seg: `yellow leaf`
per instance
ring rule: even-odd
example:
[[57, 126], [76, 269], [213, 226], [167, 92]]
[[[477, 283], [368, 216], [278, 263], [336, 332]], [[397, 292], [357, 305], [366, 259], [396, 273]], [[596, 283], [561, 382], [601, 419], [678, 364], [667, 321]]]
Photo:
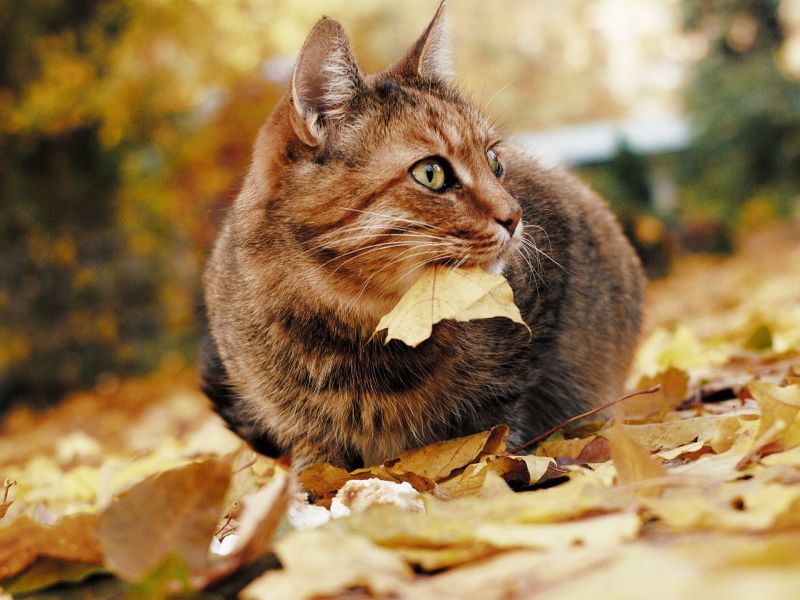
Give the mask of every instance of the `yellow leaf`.
[[625, 432], [636, 442], [652, 452], [668, 450], [682, 446], [696, 441], [709, 442], [717, 437], [722, 429], [736, 431], [742, 426], [738, 416], [714, 416], [692, 417], [670, 422], [626, 425]]
[[602, 434], [608, 439], [613, 462], [617, 471], [619, 483], [623, 485], [640, 481], [664, 476], [666, 472], [663, 466], [656, 461], [647, 450], [635, 441], [627, 432], [620, 419], [615, 419], [614, 425]]
[[355, 589], [363, 589], [369, 597], [412, 597], [400, 592], [413, 581], [413, 574], [402, 558], [397, 554], [381, 548], [360, 536], [329, 531], [323, 528], [292, 533], [276, 543], [275, 551], [284, 569], [269, 572], [254, 581], [239, 596], [245, 600], [272, 600], [326, 597], [337, 597]]
[[597, 547], [612, 546], [621, 542], [636, 539], [641, 528], [641, 519], [635, 513], [617, 513], [562, 523], [544, 524], [511, 524], [489, 523], [478, 525], [475, 532], [476, 539], [497, 548], [533, 548], [540, 549], [565, 548], [576, 545]]
[[769, 429], [775, 431], [770, 440], [762, 440], [760, 442], [781, 441], [785, 448], [790, 448], [800, 443], [800, 421], [798, 417], [800, 413], [800, 385], [791, 385], [783, 387], [760, 381], [753, 381], [748, 384], [748, 388], [759, 405], [762, 414], [759, 423], [759, 428], [754, 440], [760, 440]]
[[449, 476], [454, 470], [465, 466], [476, 460], [479, 456], [487, 454], [498, 454], [504, 452], [506, 448], [504, 440], [508, 433], [508, 427], [499, 424], [491, 430], [442, 442], [435, 443], [416, 449], [404, 452], [397, 458], [385, 462], [384, 466], [393, 471], [411, 473], [436, 481]]
[[386, 343], [397, 338], [413, 348], [431, 336], [433, 324], [445, 319], [464, 321], [496, 317], [505, 317], [521, 324], [530, 330], [523, 320], [518, 308], [514, 303], [513, 292], [505, 277], [488, 273], [477, 267], [453, 269], [438, 265], [426, 270], [402, 297], [394, 308], [382, 318], [376, 328], [376, 332], [387, 329]]

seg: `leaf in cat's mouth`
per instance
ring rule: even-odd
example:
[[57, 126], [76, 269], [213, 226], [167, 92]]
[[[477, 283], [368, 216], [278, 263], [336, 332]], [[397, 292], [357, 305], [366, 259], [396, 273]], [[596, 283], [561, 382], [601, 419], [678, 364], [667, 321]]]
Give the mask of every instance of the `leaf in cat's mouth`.
[[432, 335], [433, 325], [444, 318], [463, 321], [496, 317], [508, 318], [525, 326], [530, 331], [514, 302], [513, 291], [505, 278], [500, 275], [489, 273], [477, 266], [457, 268], [450, 268], [440, 265], [434, 265], [426, 270], [400, 299], [393, 309], [382, 318], [376, 328], [375, 333], [387, 329], [385, 344], [395, 338], [414, 348]]

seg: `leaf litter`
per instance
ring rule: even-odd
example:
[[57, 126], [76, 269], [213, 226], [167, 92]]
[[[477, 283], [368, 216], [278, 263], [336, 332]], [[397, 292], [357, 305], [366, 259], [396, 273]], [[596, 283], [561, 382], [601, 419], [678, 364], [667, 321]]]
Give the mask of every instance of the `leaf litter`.
[[[196, 391], [192, 374], [168, 372], [145, 380], [109, 381], [42, 414], [16, 409], [0, 426], [0, 477], [5, 479], [0, 518], [0, 595], [67, 597], [166, 597], [175, 594], [231, 597], [219, 591], [232, 581], [243, 599], [353, 596], [409, 598], [498, 598], [521, 597], [678, 598], [698, 596], [796, 598], [800, 583], [800, 272], [800, 248], [787, 253], [784, 240], [754, 239], [741, 255], [723, 264], [712, 290], [708, 290], [708, 264], [683, 263], [671, 279], [652, 286], [648, 331], [630, 381], [630, 389], [659, 388], [618, 402], [613, 419], [605, 423], [579, 421], [560, 428], [525, 453], [508, 451], [505, 426], [414, 450], [350, 473], [331, 465], [314, 465], [295, 478], [282, 462], [255, 455], [222, 426]], [[780, 270], [765, 262], [764, 253], [782, 256]], [[741, 281], [760, 281], [764, 286], [743, 286]]]

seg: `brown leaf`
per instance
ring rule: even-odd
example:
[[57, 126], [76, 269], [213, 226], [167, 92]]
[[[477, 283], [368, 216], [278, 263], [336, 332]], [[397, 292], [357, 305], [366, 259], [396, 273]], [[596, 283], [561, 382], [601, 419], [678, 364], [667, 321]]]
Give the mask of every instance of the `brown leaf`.
[[335, 492], [351, 479], [350, 473], [344, 469], [325, 463], [318, 463], [307, 468], [299, 475], [298, 479], [303, 488], [315, 496], [321, 497]]
[[37, 522], [27, 516], [21, 516], [0, 529], [0, 580], [13, 576], [32, 564], [39, 557], [46, 557], [68, 561], [78, 561], [88, 563], [101, 564], [103, 560], [103, 552], [94, 531], [97, 521], [97, 516], [93, 514], [76, 514], [63, 517], [52, 526], [47, 526]]
[[0, 499], [0, 519], [4, 518], [8, 510], [13, 503], [14, 499], [9, 500], [8, 497], [9, 491], [12, 486], [16, 485], [16, 481], [5, 479], [3, 486], [3, 496], [1, 501]]
[[435, 482], [425, 477], [412, 472], [406, 472], [393, 469], [382, 465], [375, 466], [356, 470], [351, 473], [351, 479], [366, 479], [375, 478], [396, 483], [400, 483], [407, 482], [419, 492], [426, 492], [433, 491], [436, 486]]
[[296, 486], [290, 476], [278, 476], [268, 485], [242, 499], [243, 504], [236, 533], [238, 537], [232, 553], [224, 559], [213, 563], [201, 574], [193, 578], [192, 582], [194, 589], [202, 589], [234, 572], [241, 567], [250, 564], [267, 552], [272, 545], [273, 536], [287, 510]]
[[580, 462], [591, 463], [600, 463], [605, 462], [611, 459], [611, 455], [609, 443], [607, 439], [599, 436], [593, 438], [580, 452], [576, 459]]
[[127, 580], [138, 581], [172, 553], [183, 560], [192, 574], [202, 573], [208, 566], [208, 548], [222, 510], [226, 491], [231, 478], [232, 457], [222, 459], [212, 458], [170, 470], [146, 479], [123, 494], [101, 514], [96, 532], [106, 555], [106, 563], [110, 570]]
[[611, 455], [618, 475], [618, 483], [624, 485], [648, 479], [665, 476], [666, 471], [662, 465], [657, 462], [645, 448], [640, 445], [626, 432], [625, 427], [620, 419], [615, 419], [614, 424], [611, 428], [603, 432], [604, 437], [609, 441]]
[[[524, 487], [531, 483], [532, 479], [530, 471], [535, 469], [533, 461], [530, 468], [522, 458], [503, 456], [489, 456], [479, 463], [471, 464], [462, 472], [451, 478], [439, 484], [439, 488], [453, 498], [465, 496], [476, 496], [482, 494], [488, 473], [494, 473], [500, 477], [507, 483], [514, 487]], [[535, 482], [546, 470], [546, 466], [541, 473], [534, 471]]]
[[654, 376], [641, 378], [636, 387], [638, 389], [649, 388], [659, 384], [660, 388], [656, 393], [633, 396], [623, 402], [626, 415], [643, 417], [662, 416], [682, 403], [687, 397], [689, 377], [685, 371], [672, 367]]
[[398, 458], [387, 461], [383, 464], [394, 473], [413, 473], [437, 482], [451, 475], [454, 470], [461, 468], [473, 462], [483, 454], [499, 454], [506, 451], [505, 438], [508, 434], [508, 427], [504, 425], [498, 425], [488, 431], [432, 444], [402, 453]]
[[596, 435], [585, 438], [550, 440], [543, 442], [537, 447], [536, 454], [542, 456], [557, 458], [566, 458], [577, 459], [586, 447], [596, 439]]

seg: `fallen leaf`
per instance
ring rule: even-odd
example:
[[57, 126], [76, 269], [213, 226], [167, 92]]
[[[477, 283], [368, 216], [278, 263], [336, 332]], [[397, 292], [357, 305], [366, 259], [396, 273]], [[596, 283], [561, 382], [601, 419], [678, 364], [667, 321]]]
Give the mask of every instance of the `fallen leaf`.
[[63, 517], [52, 526], [43, 525], [24, 515], [18, 517], [10, 523], [0, 528], [0, 580], [15, 575], [30, 565], [39, 557], [46, 557], [68, 561], [77, 561], [95, 564], [101, 564], [103, 560], [103, 552], [94, 530], [98, 519], [96, 514], [77, 514]]
[[599, 547], [610, 546], [635, 539], [639, 534], [642, 524], [641, 519], [635, 513], [619, 513], [593, 517], [564, 523], [544, 524], [507, 524], [487, 523], [478, 525], [475, 531], [475, 538], [496, 548], [528, 548], [544, 550], [556, 548], [566, 548], [572, 546], [586, 546]]
[[555, 464], [554, 460], [548, 457], [527, 456], [523, 457], [495, 456], [490, 455], [484, 458], [480, 462], [468, 465], [464, 471], [453, 477], [439, 484], [440, 490], [446, 493], [449, 497], [454, 498], [470, 495], [479, 495], [485, 492], [486, 479], [489, 473], [493, 473], [499, 476], [508, 484], [515, 488], [524, 487], [536, 482], [546, 473], [549, 466]]
[[433, 324], [445, 319], [468, 321], [474, 319], [505, 317], [523, 325], [530, 331], [514, 301], [512, 290], [504, 276], [491, 274], [478, 267], [451, 269], [440, 264], [425, 270], [418, 280], [407, 291], [391, 311], [382, 318], [376, 328], [376, 332], [387, 329], [385, 343], [397, 338], [410, 346], [415, 347], [431, 336]]
[[268, 572], [255, 580], [243, 590], [240, 596], [243, 600], [300, 600], [308, 598], [333, 597], [354, 589], [362, 590], [369, 596], [387, 597], [400, 594], [413, 580], [413, 574], [404, 560], [396, 554], [373, 544], [364, 537], [336, 532], [321, 528], [292, 533], [275, 544], [275, 551], [284, 569]]
[[640, 445], [652, 452], [668, 450], [698, 441], [705, 442], [710, 442], [719, 436], [722, 429], [727, 437], [731, 435], [729, 430], [737, 431], [742, 426], [739, 416], [713, 416], [683, 418], [679, 420], [658, 423], [636, 424], [625, 424], [625, 430], [627, 435]]
[[[791, 385], [783, 387], [760, 381], [753, 381], [748, 384], [748, 388], [761, 409], [761, 417], [759, 421], [759, 428], [755, 439], [760, 440], [768, 430], [776, 430], [769, 440], [761, 440], [762, 444], [777, 441], [787, 449], [800, 444], [800, 385]], [[783, 423], [779, 428], [775, 425], [779, 423]]]
[[288, 508], [289, 502], [293, 494], [292, 479], [285, 475], [275, 479], [272, 483], [242, 499], [243, 507], [239, 520], [237, 544], [233, 551], [233, 557], [237, 562], [236, 566], [249, 564], [267, 551], [271, 545], [272, 537]]
[[536, 450], [536, 455], [558, 458], [564, 458], [577, 459], [585, 448], [597, 439], [595, 435], [584, 438], [558, 439], [545, 441], [539, 444]]
[[325, 463], [319, 463], [311, 466], [302, 471], [298, 477], [299, 482], [304, 489], [315, 496], [320, 497], [333, 494], [351, 479], [350, 473], [344, 469]]
[[3, 496], [1, 501], [0, 499], [0, 519], [4, 518], [8, 510], [13, 503], [14, 499], [9, 500], [8, 497], [10, 488], [16, 485], [16, 481], [12, 480], [6, 479], [3, 485]]
[[659, 390], [653, 393], [633, 396], [624, 401], [625, 415], [632, 416], [650, 417], [655, 416], [663, 417], [668, 412], [676, 407], [686, 399], [688, 390], [689, 377], [686, 371], [671, 367], [653, 376], [646, 376], [640, 379], [635, 388], [644, 389], [659, 385]]
[[130, 581], [139, 581], [171, 554], [183, 559], [192, 574], [199, 574], [208, 568], [208, 547], [222, 512], [225, 495], [231, 476], [232, 457], [222, 459], [212, 458], [173, 469], [148, 478], [136, 485], [116, 499], [100, 516], [97, 528], [97, 534], [106, 557], [106, 564], [111, 571]]
[[13, 594], [28, 594], [35, 591], [45, 589], [57, 584], [78, 583], [94, 575], [108, 572], [103, 566], [93, 563], [67, 561], [48, 558], [39, 558], [32, 566], [7, 583], [7, 591]]
[[666, 473], [664, 467], [655, 460], [648, 451], [633, 439], [626, 431], [626, 426], [622, 424], [621, 419], [615, 419], [614, 426], [602, 433], [609, 441], [611, 455], [618, 475], [619, 484], [624, 485], [654, 478], [663, 477]]
[[508, 426], [498, 425], [488, 431], [432, 444], [416, 449], [404, 452], [397, 458], [386, 461], [383, 465], [395, 472], [409, 472], [436, 481], [443, 479], [451, 475], [454, 470], [461, 468], [471, 463], [484, 454], [500, 454], [506, 451], [505, 439], [508, 434]]

